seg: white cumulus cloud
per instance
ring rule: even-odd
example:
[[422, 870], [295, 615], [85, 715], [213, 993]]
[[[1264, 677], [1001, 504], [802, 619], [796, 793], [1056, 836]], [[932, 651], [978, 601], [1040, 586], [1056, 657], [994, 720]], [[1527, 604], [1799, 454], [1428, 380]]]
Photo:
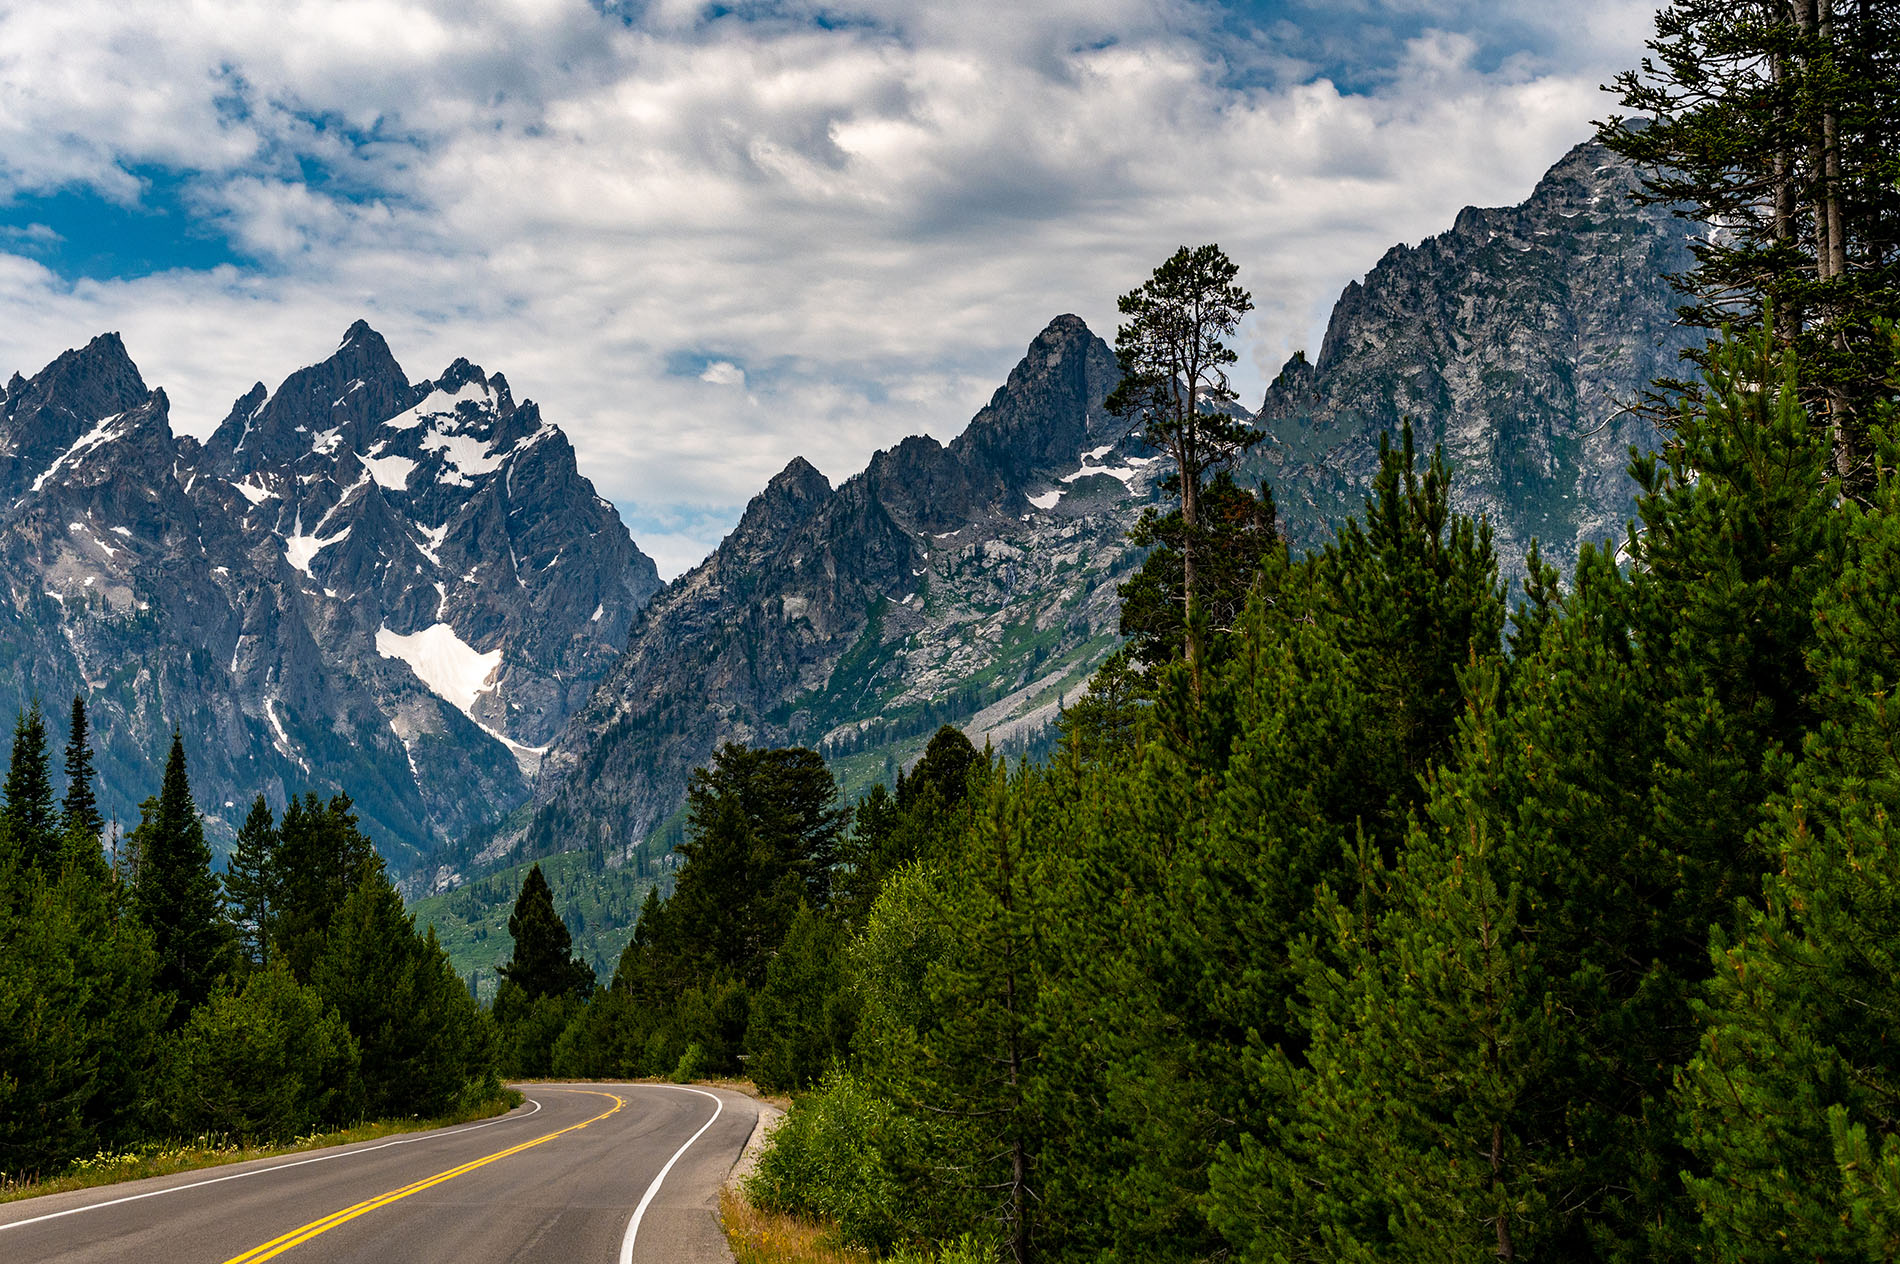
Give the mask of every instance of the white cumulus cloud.
[[0, 235], [0, 371], [32, 370], [103, 329], [119, 329], [150, 381], [167, 387], [180, 428], [206, 433], [242, 391], [324, 355], [358, 315], [383, 330], [411, 376], [433, 375], [460, 354], [499, 371], [573, 436], [585, 471], [634, 523], [664, 532], [669, 574], [707, 550], [769, 476], [800, 453], [838, 480], [906, 433], [955, 434], [1050, 317], [1073, 310], [1112, 340], [1116, 299], [1179, 244], [1218, 241], [1240, 265], [1259, 309], [1245, 329], [1241, 387], [1255, 395], [1293, 349], [1312, 346], [1333, 298], [1392, 245], [1447, 228], [1462, 205], [1513, 202], [1613, 104], [1596, 86], [1638, 57], [1653, 7], [1624, 0], [1529, 6], [1497, 0], [1387, 0], [1348, 8], [1391, 18], [1392, 48], [1362, 67], [1322, 5], [1286, 3], [1284, 20], [1236, 34], [1217, 8], [1185, 0], [975, 0], [955, 7], [866, 0], [844, 11], [785, 2], [744, 21], [684, 0], [648, 5], [635, 23], [578, 0], [69, 0], [0, 8], [0, 202], [72, 191], [135, 207], [165, 171], [199, 221], [238, 252], [222, 267], [76, 279], [44, 266], [24, 233]]

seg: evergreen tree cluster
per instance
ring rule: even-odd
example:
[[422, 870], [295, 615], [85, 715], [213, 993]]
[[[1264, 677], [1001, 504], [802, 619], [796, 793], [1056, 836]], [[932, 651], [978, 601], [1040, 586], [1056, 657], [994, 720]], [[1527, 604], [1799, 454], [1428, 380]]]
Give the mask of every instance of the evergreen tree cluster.
[[961, 733], [944, 725], [908, 774], [899, 773], [895, 793], [880, 784], [855, 805], [842, 806], [836, 781], [820, 754], [807, 748], [756, 749], [729, 743], [691, 779], [686, 834], [670, 895], [650, 889], [632, 938], [606, 987], [597, 988], [585, 965], [570, 958], [570, 940], [537, 867], [528, 873], [509, 926], [516, 945], [493, 1008], [510, 1074], [609, 1078], [744, 1073], [770, 1092], [803, 1089], [849, 1057], [858, 1022], [858, 1001], [846, 960], [887, 879], [936, 849], [966, 811], [966, 786], [990, 766]]
[[13, 1178], [52, 1174], [79, 1157], [150, 1141], [210, 1134], [242, 1142], [281, 1140], [370, 1117], [440, 1116], [500, 1094], [493, 1031], [430, 934], [419, 935], [344, 796], [292, 799], [280, 822], [259, 795], [223, 874], [217, 875], [190, 788], [183, 741], [174, 733], [159, 794], [145, 801], [138, 825], [116, 841], [106, 864], [84, 702], [75, 698], [64, 762], [66, 795], [57, 808], [44, 719], [37, 704], [18, 718], [0, 815], [0, 1171]]
[[[1900, 1252], [1900, 832], [1900, 483], [1894, 379], [1874, 411], [1880, 472], [1866, 501], [1842, 495], [1828, 417], [1813, 415], [1792, 351], [1760, 331], [1715, 342], [1662, 453], [1634, 461], [1639, 516], [1617, 553], [1585, 548], [1566, 584], [1535, 554], [1522, 600], [1508, 608], [1485, 526], [1452, 512], [1444, 459], [1415, 455], [1408, 433], [1387, 448], [1363, 517], [1304, 559], [1268, 544], [1239, 617], [1203, 642], [1199, 696], [1184, 651], [1113, 665], [1103, 689], [1066, 716], [1063, 745], [1043, 765], [972, 762], [963, 801], [906, 820], [914, 846], [862, 876], [842, 865], [830, 919], [791, 925], [770, 968], [804, 1003], [772, 1010], [753, 997], [747, 1049], [823, 1048], [780, 1083], [811, 1084], [752, 1187], [767, 1204], [835, 1220], [848, 1238], [873, 1247], [966, 1240], [1005, 1260], [1894, 1259]], [[855, 1022], [819, 1041], [816, 997], [843, 996]]]

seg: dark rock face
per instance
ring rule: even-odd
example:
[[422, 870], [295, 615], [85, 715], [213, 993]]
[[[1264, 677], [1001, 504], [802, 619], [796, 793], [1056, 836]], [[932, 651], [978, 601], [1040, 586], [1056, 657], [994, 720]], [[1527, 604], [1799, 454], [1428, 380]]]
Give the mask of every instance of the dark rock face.
[[156, 788], [164, 742], [174, 725], [184, 731], [198, 798], [214, 837], [227, 838], [255, 795], [348, 789], [370, 832], [394, 859], [413, 860], [524, 798], [539, 753], [617, 657], [638, 609], [659, 586], [655, 569], [575, 467], [573, 449], [532, 403], [515, 404], [505, 380], [459, 360], [434, 382], [411, 384], [379, 335], [359, 321], [327, 360], [294, 373], [274, 392], [254, 386], [204, 445], [171, 435], [163, 392], [147, 392], [117, 335], [106, 335], [0, 394], [0, 479], [9, 490], [0, 517], [0, 709], [41, 697], [57, 723], [74, 691], [89, 697], [107, 809], [135, 823], [139, 798]]
[[1673, 324], [1677, 299], [1666, 278], [1690, 265], [1683, 225], [1663, 208], [1637, 208], [1626, 199], [1637, 180], [1621, 161], [1591, 141], [1569, 151], [1518, 207], [1463, 210], [1452, 229], [1412, 247], [1394, 247], [1362, 281], [1347, 286], [1333, 312], [1317, 363], [1296, 354], [1269, 388], [1256, 422], [1269, 434], [1246, 471], [1273, 484], [1297, 542], [1316, 544], [1347, 514], [1359, 512], [1377, 465], [1378, 437], [1411, 417], [1422, 454], [1441, 442], [1454, 469], [1454, 499], [1459, 509], [1489, 517], [1507, 573], [1522, 574], [1522, 557], [1534, 537], [1559, 565], [1575, 557], [1580, 542], [1618, 536], [1632, 511], [1626, 452], [1655, 445], [1651, 423], [1626, 411], [1652, 379], [1678, 372], [1678, 353], [1691, 339]]
[[29, 382], [16, 373], [0, 396], [0, 495], [11, 501], [100, 422], [146, 403], [148, 391], [117, 333], [99, 335], [82, 350], [68, 350]]
[[636, 622], [626, 654], [551, 749], [543, 765], [529, 845], [539, 851], [588, 846], [622, 857], [678, 809], [689, 773], [723, 741], [814, 744], [828, 752], [849, 786], [887, 773], [886, 760], [907, 760], [945, 719], [1001, 740], [1044, 728], [1064, 695], [1072, 698], [1115, 641], [1116, 583], [1134, 562], [1121, 533], [1151, 495], [1156, 463], [1120, 442], [1126, 425], [1102, 413], [1102, 400], [1120, 375], [1110, 349], [1075, 316], [1062, 316], [1036, 338], [1006, 384], [951, 445], [916, 436], [874, 456], [866, 470], [834, 489], [807, 461], [794, 459], [747, 508], [740, 523], [707, 561], [663, 590]]

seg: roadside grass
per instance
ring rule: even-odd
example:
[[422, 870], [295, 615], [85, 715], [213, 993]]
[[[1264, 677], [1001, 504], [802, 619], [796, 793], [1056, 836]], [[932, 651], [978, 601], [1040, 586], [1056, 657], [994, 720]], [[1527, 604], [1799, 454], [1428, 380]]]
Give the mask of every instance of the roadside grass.
[[500, 1115], [520, 1104], [524, 1097], [514, 1089], [506, 1089], [501, 1096], [434, 1119], [406, 1118], [366, 1122], [347, 1129], [316, 1133], [279, 1145], [242, 1145], [225, 1137], [201, 1136], [187, 1141], [147, 1142], [123, 1151], [105, 1152], [77, 1161], [57, 1175], [41, 1179], [0, 1176], [0, 1203], [330, 1147], [455, 1125]]
[[737, 1264], [865, 1264], [878, 1258], [869, 1251], [838, 1245], [832, 1228], [783, 1214], [765, 1211], [751, 1205], [738, 1189], [728, 1186], [720, 1192], [720, 1220]]

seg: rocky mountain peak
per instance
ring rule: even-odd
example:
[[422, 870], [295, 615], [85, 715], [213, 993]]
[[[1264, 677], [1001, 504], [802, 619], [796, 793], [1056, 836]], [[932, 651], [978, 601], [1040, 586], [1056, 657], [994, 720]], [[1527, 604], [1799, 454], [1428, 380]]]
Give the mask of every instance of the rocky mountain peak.
[[457, 358], [434, 382], [435, 389], [450, 394], [458, 394], [463, 386], [473, 383], [485, 393], [489, 391], [489, 379], [480, 367], [473, 364], [466, 358]]
[[290, 374], [275, 392], [255, 384], [204, 446], [171, 434], [166, 393], [146, 390], [117, 335], [105, 336], [10, 387], [0, 418], [0, 465], [13, 494], [0, 498], [0, 633], [25, 669], [0, 674], [0, 706], [83, 692], [96, 707], [102, 777], [112, 768], [115, 812], [136, 814], [153, 757], [174, 724], [186, 732], [212, 835], [227, 840], [252, 795], [349, 788], [367, 828], [392, 856], [414, 856], [527, 794], [526, 778], [544, 745], [612, 662], [659, 578], [614, 511], [577, 471], [572, 448], [532, 403], [515, 404], [504, 379], [458, 359], [437, 383], [411, 384], [379, 334], [358, 321], [328, 358]]
[[134, 410], [148, 400], [147, 387], [117, 333], [104, 333], [92, 339], [85, 347], [64, 352], [31, 380], [16, 372], [9, 383], [0, 412], [0, 496], [15, 497], [80, 446], [90, 447], [103, 436], [100, 423]]
[[1099, 404], [1120, 377], [1119, 367], [1110, 348], [1073, 314], [1057, 316], [1036, 336], [1003, 385], [948, 448], [960, 461], [992, 473], [1009, 489], [1020, 489], [1042, 478], [1067, 472], [1075, 467], [1078, 452], [1119, 439], [1126, 425], [1106, 415]]
[[118, 333], [110, 332], [96, 336], [84, 348], [67, 350], [29, 381], [16, 371], [6, 391], [6, 415], [13, 416], [28, 410], [51, 407], [94, 420], [130, 409], [144, 400], [148, 391], [136, 366], [132, 362]]
[[1133, 561], [1123, 532], [1152, 494], [1155, 462], [1150, 457], [1104, 464], [1102, 401], [1119, 376], [1113, 354], [1076, 316], [1062, 316], [1038, 334], [1005, 383], [950, 446], [918, 434], [872, 456], [865, 470], [834, 488], [804, 459], [795, 459], [750, 503], [740, 523], [707, 561], [667, 587], [641, 617], [619, 662], [550, 749], [537, 783], [538, 814], [526, 835], [529, 847], [596, 845], [616, 856], [675, 811], [691, 770], [724, 741], [809, 743], [838, 758], [859, 751], [856, 777], [918, 747], [946, 719], [1001, 738], [1047, 724], [1115, 643], [1116, 585]]
[[329, 358], [291, 373], [276, 390], [259, 398], [256, 386], [236, 403], [205, 446], [209, 459], [226, 475], [241, 475], [262, 467], [289, 464], [309, 451], [325, 457], [343, 443], [359, 451], [367, 428], [413, 405], [418, 395], [380, 334], [358, 319]]
[[1654, 444], [1654, 428], [1624, 408], [1652, 379], [1673, 370], [1685, 334], [1674, 327], [1675, 296], [1667, 278], [1690, 262], [1684, 234], [1667, 207], [1634, 206], [1626, 196], [1638, 179], [1627, 165], [1592, 140], [1576, 146], [1555, 163], [1524, 202], [1505, 207], [1464, 209], [1448, 231], [1391, 250], [1360, 280], [1347, 285], [1332, 312], [1317, 363], [1291, 358], [1269, 388], [1257, 417], [1268, 435], [1242, 476], [1273, 481], [1296, 544], [1318, 543], [1343, 516], [1358, 511], [1377, 464], [1377, 437], [1411, 419], [1423, 453], [1442, 443], [1455, 472], [1454, 501], [1462, 511], [1489, 516], [1505, 573], [1519, 575], [1530, 539], [1541, 539], [1547, 557], [1573, 556], [1579, 543], [1617, 534], [1631, 511], [1626, 451]]
[[750, 535], [755, 532], [785, 530], [807, 518], [814, 509], [830, 497], [833, 489], [828, 479], [802, 456], [795, 456], [749, 503], [734, 533]]

